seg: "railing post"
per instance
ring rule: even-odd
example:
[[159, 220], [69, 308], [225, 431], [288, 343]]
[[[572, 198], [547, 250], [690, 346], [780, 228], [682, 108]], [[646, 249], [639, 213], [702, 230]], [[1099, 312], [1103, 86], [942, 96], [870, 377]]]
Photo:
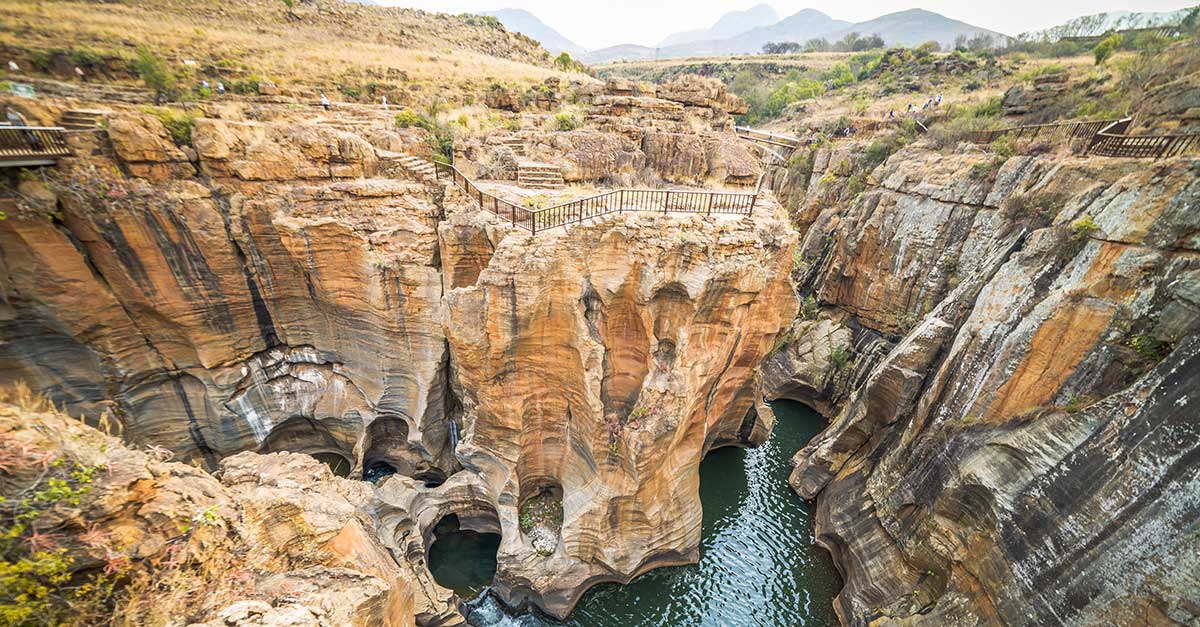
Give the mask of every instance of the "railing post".
[[711, 216], [713, 200], [713, 192], [708, 192], [708, 198], [706, 214], [707, 216]]
[[664, 202], [663, 207], [663, 211], [664, 215], [667, 214], [670, 200], [671, 191], [666, 189]]

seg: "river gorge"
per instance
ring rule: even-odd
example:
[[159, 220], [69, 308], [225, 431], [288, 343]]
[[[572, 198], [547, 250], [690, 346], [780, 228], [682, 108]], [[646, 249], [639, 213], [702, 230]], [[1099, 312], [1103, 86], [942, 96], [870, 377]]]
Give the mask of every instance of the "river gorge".
[[[41, 79], [39, 100], [4, 99], [42, 122], [93, 120], [86, 128], [61, 129], [66, 152], [46, 166], [6, 168], [0, 210], [0, 481], [11, 504], [52, 476], [72, 491], [46, 508], [44, 522], [11, 531], [34, 554], [62, 548], [61, 581], [111, 583], [97, 613], [130, 612], [127, 623], [198, 627], [717, 626], [1194, 625], [1200, 509], [1200, 212], [1200, 160], [1187, 154], [1155, 159], [1090, 155], [1069, 144], [994, 146], [886, 120], [802, 139], [734, 127], [749, 105], [718, 80], [692, 75], [655, 84], [580, 75], [569, 82], [550, 76], [522, 98], [497, 81], [450, 113], [397, 112], [371, 102], [316, 107], [306, 87], [210, 100], [191, 108], [185, 132], [143, 93], [103, 92]], [[1130, 105], [1141, 124], [1189, 115], [1200, 55], [1145, 71], [1145, 96]], [[502, 30], [487, 45], [539, 48]]]

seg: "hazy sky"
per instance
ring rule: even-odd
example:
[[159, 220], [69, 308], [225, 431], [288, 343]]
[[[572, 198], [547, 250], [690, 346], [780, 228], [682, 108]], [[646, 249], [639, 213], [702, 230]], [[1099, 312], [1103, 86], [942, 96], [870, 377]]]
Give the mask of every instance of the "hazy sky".
[[[734, 3], [718, 0], [596, 0], [590, 3], [571, 0], [378, 0], [383, 4], [454, 13], [490, 10], [513, 7], [527, 10], [577, 44], [592, 49], [623, 43], [654, 45], [673, 32], [707, 27], [728, 11], [743, 9], [757, 4], [756, 0]], [[767, 2], [783, 17], [805, 8], [815, 8], [835, 18], [854, 22], [870, 19], [883, 14], [914, 8], [922, 8], [983, 27], [1009, 34], [1048, 27], [1077, 16], [1115, 10], [1148, 11], [1174, 10], [1195, 5], [1196, 0], [948, 0], [778, 0]]]

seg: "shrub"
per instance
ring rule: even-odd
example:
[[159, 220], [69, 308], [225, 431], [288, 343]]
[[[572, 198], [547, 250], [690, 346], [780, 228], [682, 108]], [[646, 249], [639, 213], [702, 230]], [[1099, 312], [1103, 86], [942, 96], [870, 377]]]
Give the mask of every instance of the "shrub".
[[1008, 159], [1017, 153], [1017, 140], [1010, 134], [1005, 134], [992, 142], [990, 146], [991, 151], [998, 156]]
[[156, 104], [162, 101], [162, 99], [171, 97], [175, 94], [177, 81], [176, 77], [168, 68], [165, 62], [146, 47], [140, 47], [137, 51], [137, 57], [134, 63], [134, 69], [149, 89], [153, 91]]
[[422, 116], [411, 110], [406, 109], [396, 114], [395, 119], [396, 127], [403, 128], [409, 128], [414, 127], [423, 128], [430, 130], [428, 123]]
[[557, 130], [562, 131], [571, 131], [579, 128], [581, 124], [578, 117], [568, 112], [560, 112], [555, 115], [554, 124]]
[[492, 153], [490, 161], [480, 167], [478, 174], [480, 178], [496, 180], [514, 180], [517, 175], [518, 166], [515, 153], [509, 147], [498, 147]]
[[1113, 33], [1099, 42], [1093, 50], [1094, 59], [1097, 66], [1102, 65], [1118, 48], [1124, 42], [1124, 37], [1118, 33]]
[[848, 366], [851, 360], [852, 353], [849, 347], [845, 345], [840, 345], [832, 349], [830, 356], [830, 363], [836, 371], [842, 371]]
[[1090, 215], [1085, 215], [1084, 217], [1072, 223], [1073, 232], [1076, 239], [1083, 239], [1088, 237], [1099, 228]]
[[83, 497], [91, 491], [94, 477], [100, 469], [62, 456], [41, 460], [32, 452], [20, 447], [20, 441], [6, 435], [0, 446], [4, 451], [4, 470], [10, 479], [28, 476], [33, 479], [11, 491], [16, 497], [0, 499], [0, 607], [0, 624], [17, 626], [98, 624], [107, 613], [118, 573], [94, 571], [89, 575], [76, 576], [74, 559], [63, 544], [67, 541], [62, 514], [58, 507], [79, 507]]
[[141, 111], [155, 116], [164, 126], [176, 144], [181, 146], [190, 144], [195, 121], [193, 116], [182, 110], [166, 108], [145, 107]]
[[260, 83], [262, 79], [256, 75], [251, 74], [244, 79], [239, 79], [231, 81], [229, 85], [230, 91], [240, 95], [258, 95], [260, 92]]

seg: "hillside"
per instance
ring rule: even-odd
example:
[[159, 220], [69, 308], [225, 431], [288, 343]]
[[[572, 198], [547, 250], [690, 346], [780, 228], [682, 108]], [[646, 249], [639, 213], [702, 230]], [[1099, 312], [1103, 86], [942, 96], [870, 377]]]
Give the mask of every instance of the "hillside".
[[815, 9], [805, 9], [767, 26], [756, 27], [732, 37], [689, 42], [654, 49], [642, 46], [624, 45], [593, 51], [582, 57], [589, 64], [609, 63], [620, 60], [637, 60], [759, 53], [767, 42], [803, 42], [820, 37], [834, 43], [852, 32], [865, 36], [878, 33], [889, 45], [916, 45], [933, 39], [944, 47], [952, 46], [961, 35], [970, 38], [982, 35], [989, 36], [998, 42], [1006, 38], [1003, 34], [924, 10], [914, 9], [890, 14], [859, 23], [851, 23], [833, 18]]
[[133, 81], [130, 64], [140, 46], [167, 60], [172, 69], [199, 82], [198, 72], [232, 81], [269, 82], [285, 90], [329, 92], [330, 97], [356, 98], [383, 92], [394, 102], [453, 98], [458, 93], [477, 91], [493, 82], [533, 85], [550, 77], [571, 78], [553, 69], [549, 54], [533, 40], [479, 16], [445, 14], [327, 0], [297, 3], [292, 17], [278, 0], [232, 0], [215, 4], [168, 0], [128, 0], [120, 3], [9, 1], [0, 4], [0, 23], [20, 27], [0, 29], [0, 51], [26, 69], [38, 67], [66, 77], [77, 64], [95, 78]]
[[1118, 11], [1081, 16], [1050, 28], [1022, 33], [1017, 38], [1025, 41], [1041, 41], [1054, 42], [1065, 37], [1088, 37], [1101, 35], [1111, 30], [1137, 29], [1179, 24], [1191, 9], [1184, 8], [1176, 11], [1158, 12], [1140, 12]]
[[982, 35], [991, 37], [998, 43], [1008, 37], [1003, 34], [946, 17], [940, 14], [921, 9], [914, 9], [889, 14], [834, 31], [825, 36], [831, 41], [837, 41], [853, 31], [863, 35], [880, 35], [888, 45], [915, 46], [927, 41], [936, 41], [943, 47], [953, 46], [957, 38], [962, 37], [970, 38]]
[[530, 12], [519, 9], [506, 8], [499, 10], [481, 12], [480, 14], [497, 18], [508, 30], [521, 33], [541, 43], [541, 45], [553, 54], [557, 54], [565, 51], [573, 56], [578, 56], [585, 51], [583, 47], [573, 42], [543, 22]]
[[779, 21], [779, 16], [773, 8], [765, 4], [760, 4], [745, 10], [729, 12], [724, 15], [710, 28], [674, 33], [665, 38], [658, 46], [663, 47], [699, 41], [724, 39], [735, 36], [757, 27], [769, 26]]

